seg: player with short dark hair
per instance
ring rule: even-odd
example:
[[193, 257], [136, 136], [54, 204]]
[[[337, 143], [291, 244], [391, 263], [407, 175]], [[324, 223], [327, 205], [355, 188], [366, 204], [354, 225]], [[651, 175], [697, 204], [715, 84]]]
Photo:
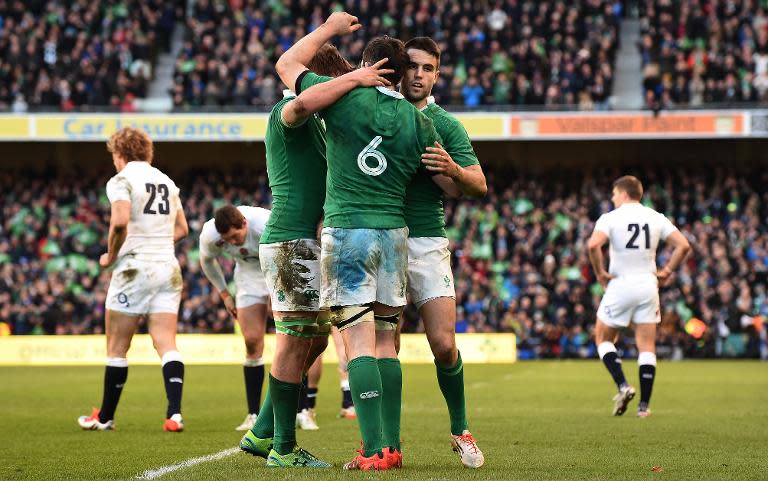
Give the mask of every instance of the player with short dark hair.
[[[286, 92], [286, 98], [277, 103], [270, 114], [265, 141], [267, 154], [267, 170], [273, 197], [272, 211], [260, 241], [259, 255], [270, 295], [277, 333], [275, 353], [269, 376], [269, 388], [255, 425], [241, 440], [240, 447], [246, 452], [267, 458], [267, 465], [275, 467], [327, 467], [331, 466], [296, 445], [295, 423], [303, 376], [328, 343], [329, 324], [327, 317], [320, 314], [319, 298], [320, 282], [320, 247], [316, 237], [317, 227], [323, 215], [322, 208], [326, 193], [326, 139], [322, 121], [312, 113], [330, 105], [355, 87], [384, 85], [388, 82], [381, 76], [391, 71], [380, 68], [382, 61], [369, 67], [347, 73], [321, 86], [307, 89], [297, 97], [293, 92]], [[317, 46], [323, 59], [316, 59], [316, 67], [328, 69], [322, 73], [337, 75], [349, 67], [335, 48]]]
[[[200, 261], [203, 272], [218, 293], [228, 312], [238, 323], [245, 341], [246, 355], [243, 368], [248, 410], [244, 421], [234, 429], [240, 431], [251, 430], [258, 414], [265, 372], [263, 354], [266, 325], [268, 291], [260, 265], [259, 254], [259, 241], [270, 214], [269, 210], [258, 207], [225, 205], [216, 211], [213, 218], [204, 224], [199, 237]], [[229, 293], [225, 276], [217, 258], [226, 254], [235, 261], [234, 281], [236, 289], [236, 299]]]
[[[396, 39], [385, 37], [372, 40], [364, 55], [364, 65], [379, 61], [393, 72], [387, 78], [393, 87], [356, 88], [321, 112], [326, 125], [328, 172], [322, 237], [321, 306], [330, 308], [332, 321], [341, 331], [348, 357], [348, 373], [363, 441], [362, 451], [344, 469], [378, 470], [401, 466], [400, 441], [400, 418], [402, 375], [395, 347], [395, 335], [398, 318], [405, 302], [407, 259], [407, 230], [404, 218], [405, 189], [415, 174], [421, 170], [420, 158], [426, 147], [440, 140], [432, 122], [392, 89], [406, 68], [407, 60], [402, 42]], [[299, 91], [331, 81], [308, 70], [306, 66], [318, 48], [334, 36], [359, 30], [357, 18], [343, 12], [336, 12], [319, 28], [300, 40], [277, 61], [276, 68], [283, 82]], [[457, 190], [447, 177], [434, 180], [453, 192]]]
[[167, 175], [151, 165], [153, 158], [153, 142], [144, 131], [130, 127], [124, 127], [113, 134], [106, 143], [117, 172], [107, 183], [106, 190], [111, 206], [108, 251], [99, 258], [101, 268], [113, 268], [106, 301], [105, 329], [107, 344], [107, 356], [101, 409], [94, 408], [90, 416], [80, 416], [78, 424], [85, 430], [111, 430], [114, 425], [114, 414], [127, 379], [128, 367], [127, 355], [133, 335], [142, 316], [148, 316], [149, 333], [161, 361], [168, 406], [163, 430], [180, 433], [184, 427], [181, 414], [181, 404], [184, 369], [182, 358], [176, 347], [177, 320], [182, 288], [181, 272], [174, 250], [174, 244], [188, 234], [188, 227], [181, 204], [178, 187]]
[[[627, 383], [614, 343], [620, 330], [634, 323], [638, 357], [641, 397], [637, 413], [640, 418], [650, 416], [649, 404], [656, 370], [656, 356], [655, 352], [656, 326], [661, 320], [658, 287], [671, 281], [671, 276], [691, 250], [689, 242], [665, 216], [640, 203], [643, 193], [642, 183], [635, 176], [624, 176], [614, 182], [612, 193], [613, 211], [604, 214], [597, 220], [593, 233], [588, 242], [588, 253], [597, 280], [606, 289], [598, 309], [595, 334], [598, 353], [618, 388], [618, 392], [614, 397], [613, 415], [621, 416], [636, 393], [635, 388]], [[656, 249], [662, 240], [674, 248], [666, 264], [659, 270], [656, 265]], [[610, 244], [610, 266], [607, 272], [604, 267], [602, 247], [606, 242]]]
[[[416, 176], [408, 186], [405, 203], [406, 221], [409, 229], [408, 244], [408, 290], [411, 300], [419, 310], [426, 335], [435, 358], [438, 383], [447, 403], [451, 424], [451, 444], [465, 466], [476, 469], [484, 464], [484, 457], [468, 427], [464, 394], [463, 363], [455, 341], [456, 307], [451, 258], [445, 230], [445, 216], [443, 208], [443, 193], [425, 173]], [[450, 177], [463, 193], [475, 197], [482, 197], [487, 191], [485, 177], [466, 131], [460, 121], [437, 105], [430, 93], [439, 76], [440, 50], [436, 43], [428, 37], [416, 37], [404, 44], [410, 60], [402, 82], [401, 90], [407, 99], [433, 121], [438, 133], [443, 140], [443, 146], [430, 147], [422, 158], [430, 170]]]

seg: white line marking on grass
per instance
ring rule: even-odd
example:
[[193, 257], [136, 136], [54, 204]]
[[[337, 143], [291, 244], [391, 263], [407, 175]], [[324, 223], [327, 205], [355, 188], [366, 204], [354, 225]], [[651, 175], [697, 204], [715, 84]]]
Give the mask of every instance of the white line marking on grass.
[[198, 464], [221, 459], [235, 454], [240, 451], [239, 446], [208, 455], [188, 459], [180, 462], [155, 469], [147, 470], [136, 476], [136, 479], [143, 480], [153, 480], [171, 472], [193, 466]]

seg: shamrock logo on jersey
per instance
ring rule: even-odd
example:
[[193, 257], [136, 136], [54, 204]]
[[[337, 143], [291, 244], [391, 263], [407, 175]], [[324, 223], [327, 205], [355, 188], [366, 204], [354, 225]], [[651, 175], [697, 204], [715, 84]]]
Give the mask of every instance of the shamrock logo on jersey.
[[286, 298], [285, 293], [283, 290], [278, 290], [277, 295], [278, 299], [280, 302], [284, 302]]
[[449, 276], [445, 275], [443, 279], [445, 286], [446, 287], [450, 287], [451, 283]]

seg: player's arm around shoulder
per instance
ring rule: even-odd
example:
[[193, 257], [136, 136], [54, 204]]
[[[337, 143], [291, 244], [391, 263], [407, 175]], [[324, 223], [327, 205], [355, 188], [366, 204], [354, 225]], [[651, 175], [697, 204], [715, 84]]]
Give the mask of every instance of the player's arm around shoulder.
[[392, 84], [383, 76], [394, 72], [394, 70], [380, 68], [389, 60], [385, 58], [370, 66], [357, 69], [322, 84], [316, 84], [301, 92], [299, 96], [286, 104], [282, 111], [282, 120], [287, 127], [299, 126], [305, 122], [311, 115], [331, 106], [352, 90], [359, 87], [367, 87], [388, 86]]

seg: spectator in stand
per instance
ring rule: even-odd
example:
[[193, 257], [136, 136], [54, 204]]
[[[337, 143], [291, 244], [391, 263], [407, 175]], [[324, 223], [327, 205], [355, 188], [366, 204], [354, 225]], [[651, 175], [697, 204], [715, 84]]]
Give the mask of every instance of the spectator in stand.
[[755, 103], [768, 101], [768, 84], [766, 73], [768, 62], [768, 21], [765, 2], [752, 1], [738, 2], [643, 0], [641, 11], [642, 42], [639, 46], [644, 66], [654, 65], [659, 80], [648, 83], [653, 77], [647, 71], [644, 86], [649, 105], [656, 101], [666, 108], [677, 106], [699, 106], [705, 103]]
[[168, 48], [180, 1], [140, 0], [112, 0], [97, 2], [82, 0], [57, 0], [24, 2], [16, 0], [0, 0], [0, 110], [24, 111], [26, 107], [38, 109], [70, 111], [100, 109], [123, 104], [130, 95], [136, 98], [145, 97], [152, 74], [152, 67], [160, 45]]
[[[595, 105], [603, 107], [611, 90], [621, 1], [581, 0], [567, 1], [497, 0], [489, 2], [413, 2], [402, 0], [366, 0], [343, 5], [364, 24], [359, 33], [340, 39], [338, 46], [343, 55], [355, 63], [360, 61], [363, 46], [369, 38], [385, 34], [405, 40], [417, 36], [431, 36], [442, 50], [441, 77], [433, 90], [437, 102], [444, 105], [462, 105], [472, 108], [482, 105], [576, 105], [584, 91]], [[298, 39], [319, 26], [331, 11], [343, 7], [333, 0], [271, 2], [256, 0], [225, 2], [221, 0], [197, 0], [187, 21], [184, 47], [176, 60], [175, 83], [170, 93], [175, 109], [186, 110], [210, 106], [214, 108], [268, 108], [281, 96], [282, 85], [275, 74], [273, 66], [278, 57]], [[546, 97], [550, 85], [562, 90], [562, 95]]]

